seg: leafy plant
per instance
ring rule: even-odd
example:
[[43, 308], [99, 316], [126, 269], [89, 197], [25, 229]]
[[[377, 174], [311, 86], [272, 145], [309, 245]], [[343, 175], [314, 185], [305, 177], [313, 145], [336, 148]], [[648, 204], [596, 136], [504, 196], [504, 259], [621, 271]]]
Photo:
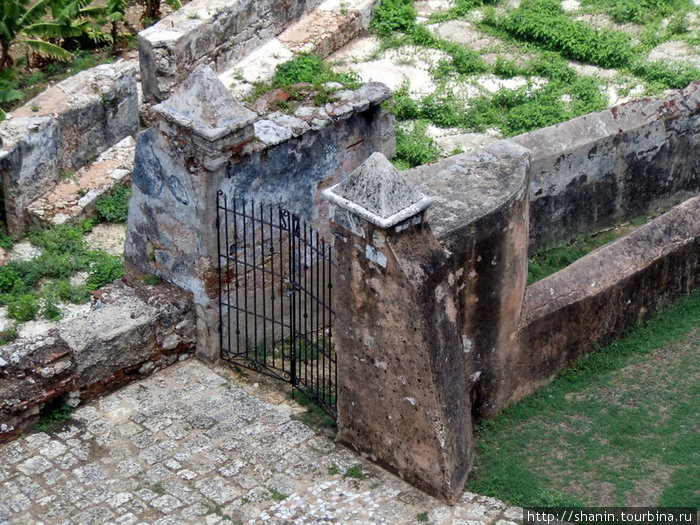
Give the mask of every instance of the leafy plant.
[[362, 480], [366, 478], [366, 476], [363, 471], [363, 468], [361, 464], [355, 464], [347, 469], [343, 475], [344, 478], [352, 478]]
[[289, 496], [279, 491], [275, 488], [271, 488], [269, 489], [268, 489], [273, 500], [278, 501], [282, 501], [288, 498]]
[[377, 31], [378, 35], [384, 37], [390, 36], [396, 32], [407, 32], [414, 27], [416, 16], [416, 10], [414, 6], [413, 0], [384, 0], [374, 9], [372, 22], [370, 27]]
[[39, 305], [34, 294], [26, 293], [11, 297], [7, 304], [8, 308], [8, 317], [17, 321], [24, 322], [35, 318], [39, 310]]
[[16, 325], [13, 325], [1, 331], [0, 332], [0, 346], [4, 346], [13, 342], [18, 338], [18, 333]]
[[404, 169], [424, 164], [435, 161], [440, 157], [440, 151], [433, 139], [426, 135], [427, 121], [418, 120], [414, 122], [413, 129], [407, 132], [403, 128], [399, 127], [396, 134], [396, 153], [392, 160], [400, 169]]
[[65, 403], [59, 402], [51, 404], [45, 409], [38, 422], [34, 425], [33, 430], [39, 432], [50, 432], [61, 426], [71, 418], [74, 409]]
[[118, 186], [112, 189], [109, 193], [97, 200], [95, 207], [98, 217], [102, 221], [116, 223], [122, 223], [126, 222], [127, 216], [129, 199], [131, 194], [130, 188]]

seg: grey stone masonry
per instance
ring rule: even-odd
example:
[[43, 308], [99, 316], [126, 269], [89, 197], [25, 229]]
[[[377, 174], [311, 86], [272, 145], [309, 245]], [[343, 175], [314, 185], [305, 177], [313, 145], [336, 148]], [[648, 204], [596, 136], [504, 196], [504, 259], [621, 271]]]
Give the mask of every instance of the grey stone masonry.
[[373, 224], [383, 228], [388, 228], [418, 214], [427, 208], [432, 201], [412, 187], [408, 182], [388, 160], [383, 154], [377, 152], [371, 155], [369, 159], [355, 170], [348, 178], [324, 192], [324, 196], [331, 202], [356, 214]]
[[[228, 367], [212, 369], [194, 359], [188, 359], [76, 409], [70, 420], [48, 432], [37, 432], [0, 447], [0, 525], [47, 524], [181, 524], [185, 525], [270, 524], [309, 524], [313, 523], [399, 525], [420, 523], [417, 515], [425, 513], [434, 525], [511, 525], [522, 517], [522, 509], [509, 507], [497, 500], [465, 492], [452, 508], [439, 502], [305, 426], [295, 418], [302, 408], [286, 399], [282, 392], [257, 377], [243, 378]], [[363, 480], [344, 475], [352, 467], [362, 472]]]
[[412, 187], [402, 175], [380, 154], [375, 154], [345, 180], [324, 193], [334, 205], [331, 215], [335, 237], [336, 271], [336, 318], [335, 345], [338, 358], [338, 441], [366, 454], [421, 489], [452, 503], [460, 498], [472, 460], [471, 412], [468, 392], [469, 382], [463, 359], [456, 295], [449, 285], [456, 279], [446, 264], [447, 258], [423, 220], [424, 211], [431, 202]]
[[113, 64], [105, 64], [82, 72], [56, 84], [11, 113], [0, 125], [0, 171], [2, 179], [7, 230], [13, 235], [20, 235], [26, 228], [28, 205], [48, 192], [59, 180], [61, 175], [74, 172], [124, 138], [138, 131], [138, 116], [137, 69], [135, 63], [121, 60]]

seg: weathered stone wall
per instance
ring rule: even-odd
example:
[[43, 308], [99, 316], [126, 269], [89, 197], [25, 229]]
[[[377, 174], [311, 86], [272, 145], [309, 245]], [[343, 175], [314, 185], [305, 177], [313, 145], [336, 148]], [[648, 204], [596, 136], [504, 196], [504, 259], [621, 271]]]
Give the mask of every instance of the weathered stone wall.
[[144, 98], [147, 103], [160, 102], [167, 98], [173, 86], [180, 83], [200, 64], [206, 64], [218, 72], [235, 58], [241, 58], [279, 33], [292, 21], [308, 10], [320, 4], [322, 0], [194, 0], [156, 24], [139, 33], [139, 54]]
[[91, 161], [101, 153], [128, 135], [134, 135], [138, 130], [137, 68], [133, 62], [121, 61], [112, 64], [106, 64], [82, 72], [51, 87], [13, 112], [0, 126], [0, 170], [5, 207], [5, 218], [9, 233], [19, 236], [26, 228], [26, 207], [52, 188], [64, 173], [73, 172]]
[[642, 99], [519, 136], [511, 139], [531, 151], [530, 184], [530, 243], [533, 250], [574, 238], [577, 234], [596, 232], [610, 226], [667, 207], [700, 192], [700, 82], [695, 82], [685, 89], [671, 93], [663, 99]]
[[0, 349], [0, 442], [10, 439], [29, 428], [36, 421], [41, 408], [54, 399], [61, 399], [74, 406], [82, 400], [90, 399], [173, 363], [194, 352], [195, 319], [191, 296], [178, 288], [164, 284], [133, 289], [118, 281], [101, 289], [95, 294], [91, 311], [83, 317], [62, 321], [44, 335], [23, 339]]
[[193, 293], [198, 310], [198, 352], [211, 359], [219, 358], [218, 305], [219, 282], [218, 271], [217, 197], [220, 190], [229, 197], [252, 198], [286, 206], [310, 221], [319, 216], [319, 195], [323, 188], [340, 180], [377, 149], [391, 156], [394, 150], [394, 121], [380, 105], [392, 94], [386, 86], [374, 84], [340, 94], [340, 100], [323, 108], [299, 108], [294, 116], [278, 113], [262, 118], [237, 103], [210, 68], [200, 65], [167, 101], [154, 107], [159, 118], [156, 126], [140, 134], [137, 143], [132, 192], [128, 218], [125, 257], [132, 270], [155, 274]]
[[524, 300], [517, 347], [509, 363], [509, 374], [503, 380], [504, 390], [494, 404], [495, 410], [532, 392], [597, 344], [604, 344], [621, 335], [625, 329], [647, 319], [679, 297], [691, 293], [700, 286], [700, 197], [695, 197], [675, 207], [667, 213], [612, 243], [582, 258], [563, 270], [528, 287]]
[[500, 141], [479, 153], [458, 155], [444, 161], [405, 172], [406, 177], [421, 191], [434, 199], [435, 205], [427, 211], [427, 219], [437, 240], [449, 256], [455, 279], [452, 285], [458, 291], [460, 324], [466, 369], [470, 378], [473, 410], [476, 416], [489, 411], [488, 404], [491, 393], [501, 388], [513, 353], [516, 349], [513, 344], [518, 325], [527, 278], [528, 195], [527, 189], [528, 151], [511, 141]]

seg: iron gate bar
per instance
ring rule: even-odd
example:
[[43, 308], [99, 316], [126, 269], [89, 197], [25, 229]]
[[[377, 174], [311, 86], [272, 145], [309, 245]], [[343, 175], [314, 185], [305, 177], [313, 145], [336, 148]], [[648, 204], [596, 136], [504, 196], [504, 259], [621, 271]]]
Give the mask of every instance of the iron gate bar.
[[[218, 232], [221, 353], [223, 359], [290, 383], [293, 387], [334, 417], [336, 412], [337, 382], [337, 368], [332, 342], [331, 326], [334, 313], [332, 306], [332, 246], [298, 216], [283, 208], [233, 198], [230, 208], [227, 196], [220, 191], [217, 197], [217, 228]], [[229, 214], [234, 224], [229, 225]]]

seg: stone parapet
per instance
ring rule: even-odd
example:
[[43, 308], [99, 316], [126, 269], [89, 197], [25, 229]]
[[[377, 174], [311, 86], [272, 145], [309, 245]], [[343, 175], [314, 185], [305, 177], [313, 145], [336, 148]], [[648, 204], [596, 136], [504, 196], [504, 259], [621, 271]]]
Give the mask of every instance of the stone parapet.
[[9, 233], [18, 236], [26, 230], [27, 206], [53, 188], [62, 175], [69, 175], [90, 162], [103, 152], [127, 136], [136, 134], [138, 127], [137, 69], [133, 62], [119, 61], [113, 64], [105, 64], [77, 74], [53, 86], [11, 113], [7, 120], [0, 123], [0, 172], [2, 179], [6, 220]]
[[700, 82], [694, 82], [684, 89], [667, 94], [664, 99], [640, 99], [510, 139], [526, 148], [531, 152], [530, 183], [530, 246], [534, 250], [572, 239], [579, 234], [598, 232], [613, 225], [664, 209], [700, 192]]
[[61, 399], [74, 407], [83, 400], [93, 398], [169, 365], [193, 352], [195, 320], [191, 297], [185, 292], [167, 284], [131, 288], [118, 281], [95, 292], [90, 312], [81, 317], [60, 322], [46, 334], [17, 341], [0, 349], [0, 443], [26, 431], [35, 423], [42, 408], [52, 401]]

